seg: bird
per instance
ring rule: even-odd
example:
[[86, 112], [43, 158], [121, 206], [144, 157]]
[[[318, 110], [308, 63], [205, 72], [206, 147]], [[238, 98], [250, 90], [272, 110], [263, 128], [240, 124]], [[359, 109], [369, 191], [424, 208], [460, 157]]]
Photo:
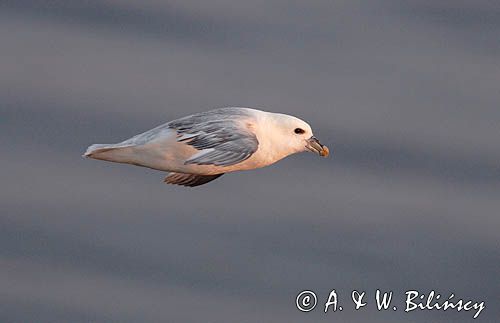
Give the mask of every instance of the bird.
[[114, 144], [94, 144], [88, 147], [83, 157], [113, 162], [130, 164], [168, 172], [164, 183], [193, 187], [205, 184], [214, 180], [226, 173], [256, 169], [270, 165], [290, 155], [306, 151], [310, 151], [324, 157], [329, 156], [329, 149], [315, 137], [309, 124], [294, 116], [278, 113], [274, 113], [246, 107], [224, 107], [194, 114], [168, 122], [124, 141]]

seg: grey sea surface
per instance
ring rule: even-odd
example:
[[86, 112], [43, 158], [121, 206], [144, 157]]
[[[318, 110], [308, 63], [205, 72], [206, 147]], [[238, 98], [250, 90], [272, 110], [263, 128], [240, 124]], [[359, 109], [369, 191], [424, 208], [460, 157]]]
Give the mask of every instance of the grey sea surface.
[[[495, 322], [500, 316], [500, 89], [500, 6], [495, 1], [297, 1], [161, 0], [63, 1], [4, 0], [0, 6], [0, 176], [0, 322], [471, 322], [475, 311], [404, 311], [405, 290], [417, 290], [486, 303], [476, 322]], [[326, 160], [311, 154], [294, 155], [268, 168], [228, 175], [195, 189], [164, 185], [162, 172], [80, 158], [89, 144], [118, 142], [170, 120], [220, 106], [246, 106], [295, 115], [311, 123], [317, 137], [334, 151]], [[318, 307], [305, 314], [295, 308], [295, 296], [306, 288], [318, 294]], [[393, 291], [396, 310], [376, 311], [374, 290]], [[336, 289], [343, 311], [323, 313], [330, 290]], [[352, 290], [366, 291], [367, 307], [356, 311], [350, 298]]]

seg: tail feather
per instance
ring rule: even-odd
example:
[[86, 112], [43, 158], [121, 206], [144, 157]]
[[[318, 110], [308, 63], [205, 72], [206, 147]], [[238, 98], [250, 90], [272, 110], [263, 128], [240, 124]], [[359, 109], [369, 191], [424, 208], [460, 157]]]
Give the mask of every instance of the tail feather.
[[83, 156], [84, 157], [92, 157], [93, 154], [106, 151], [107, 150], [115, 148], [112, 146], [114, 145], [106, 144], [94, 144], [90, 146], [89, 146]]
[[83, 156], [86, 157], [95, 159], [111, 161], [123, 163], [134, 163], [133, 156], [133, 145], [113, 144], [94, 144], [89, 146]]

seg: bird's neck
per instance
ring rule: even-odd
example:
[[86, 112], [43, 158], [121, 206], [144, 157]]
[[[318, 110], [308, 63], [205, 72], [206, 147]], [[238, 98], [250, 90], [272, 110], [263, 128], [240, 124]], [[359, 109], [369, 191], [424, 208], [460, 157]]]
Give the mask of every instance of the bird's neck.
[[264, 158], [270, 164], [282, 159], [294, 153], [287, 145], [287, 138], [281, 129], [277, 126], [277, 122], [272, 113], [268, 113], [268, 115], [260, 120], [258, 129], [255, 130], [259, 141], [259, 149], [261, 154], [261, 158]]

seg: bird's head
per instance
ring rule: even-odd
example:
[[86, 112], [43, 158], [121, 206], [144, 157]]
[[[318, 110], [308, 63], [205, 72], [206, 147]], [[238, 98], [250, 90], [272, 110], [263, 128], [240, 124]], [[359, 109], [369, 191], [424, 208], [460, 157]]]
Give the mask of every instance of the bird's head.
[[279, 132], [277, 134], [280, 138], [280, 144], [291, 154], [306, 151], [310, 151], [318, 154], [323, 157], [329, 156], [329, 151], [328, 147], [320, 143], [320, 142], [313, 134], [313, 132], [309, 124], [298, 118], [283, 114], [275, 114], [273, 125], [274, 124], [274, 132]]

